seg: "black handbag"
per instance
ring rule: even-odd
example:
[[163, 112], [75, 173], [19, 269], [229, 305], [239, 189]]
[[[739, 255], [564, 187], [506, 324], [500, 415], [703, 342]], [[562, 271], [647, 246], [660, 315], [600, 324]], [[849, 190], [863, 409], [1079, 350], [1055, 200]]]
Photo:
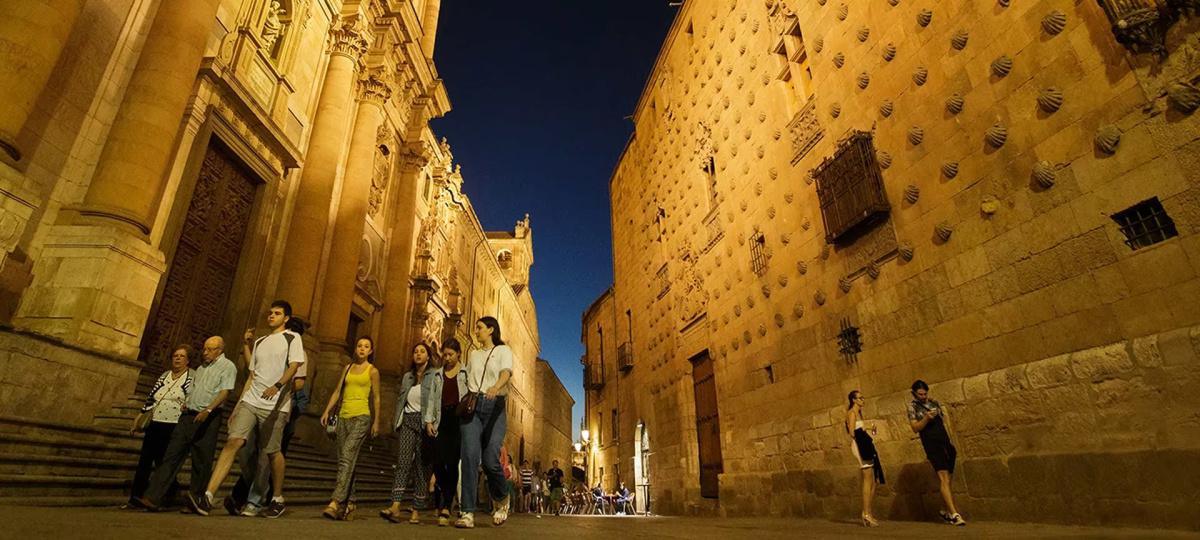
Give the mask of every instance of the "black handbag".
[[344, 398], [344, 389], [346, 378], [353, 364], [351, 364], [345, 369], [343, 378], [340, 384], [339, 399], [338, 405], [332, 410], [327, 420], [325, 428], [326, 435], [332, 439], [336, 438], [338, 418], [338, 414], [340, 411], [342, 399]]
[[[477, 406], [478, 397], [481, 392], [469, 392], [461, 398], [456, 408], [456, 413], [459, 418], [463, 420], [468, 420], [473, 417]], [[496, 347], [493, 347], [488, 356], [484, 366], [479, 385], [481, 388], [483, 378], [486, 377], [486, 368], [490, 360], [490, 358]]]

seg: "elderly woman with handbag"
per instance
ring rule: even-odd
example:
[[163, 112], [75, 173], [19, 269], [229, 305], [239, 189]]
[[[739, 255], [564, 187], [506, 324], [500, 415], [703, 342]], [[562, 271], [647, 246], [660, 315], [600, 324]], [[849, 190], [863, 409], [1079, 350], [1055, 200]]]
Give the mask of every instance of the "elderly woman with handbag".
[[[356, 341], [354, 361], [345, 368], [340, 383], [331, 396], [319, 421], [336, 440], [338, 470], [336, 484], [329, 504], [322, 513], [324, 517], [336, 520], [351, 520], [356, 506], [353, 499], [354, 471], [361, 447], [368, 433], [377, 438], [380, 431], [380, 372], [373, 365], [373, 340], [366, 335]], [[371, 414], [371, 402], [374, 406], [375, 416]], [[340, 400], [340, 407], [334, 411]]]
[[161, 464], [173, 431], [182, 414], [191, 385], [193, 373], [189, 366], [195, 355], [195, 350], [190, 345], [181, 344], [172, 351], [170, 369], [160, 376], [150, 391], [140, 413], [134, 418], [130, 433], [144, 432], [142, 446], [138, 463], [132, 483], [129, 501], [123, 505], [122, 509], [135, 509], [144, 507], [139, 501], [148, 487], [151, 474]]

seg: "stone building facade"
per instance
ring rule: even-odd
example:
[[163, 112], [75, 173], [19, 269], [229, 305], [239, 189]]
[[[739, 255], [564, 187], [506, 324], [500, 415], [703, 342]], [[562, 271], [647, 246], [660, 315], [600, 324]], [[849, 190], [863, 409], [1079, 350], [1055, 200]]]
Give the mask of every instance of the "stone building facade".
[[1118, 43], [1155, 36], [1115, 27], [1101, 2], [1046, 0], [1022, 2], [698, 0], [682, 4], [634, 113], [635, 130], [610, 180], [615, 284], [584, 314], [585, 377], [592, 480], [645, 482], [653, 512], [835, 516], [857, 515], [857, 470], [843, 425], [848, 391], [861, 389], [889, 479], [876, 506], [885, 519], [930, 519], [938, 508], [932, 471], [904, 416], [911, 382], [924, 378], [945, 406], [961, 460], [954, 487], [967, 518], [1197, 528], [1195, 483], [1180, 476], [1200, 454], [1200, 361], [1200, 125], [1195, 52], [1199, 19], [1173, 1], [1160, 12], [1166, 56]]
[[[348, 361], [347, 344], [364, 333], [376, 337], [378, 366], [390, 377], [407, 368], [411, 347], [419, 340], [465, 337], [473, 317], [499, 316], [518, 358], [514, 377], [513, 442], [545, 431], [536, 423], [562, 411], [540, 411], [539, 335], [527, 275], [533, 260], [528, 216], [509, 233], [485, 233], [462, 189], [462, 175], [445, 140], [439, 141], [427, 123], [451, 109], [433, 59], [440, 0], [198, 0], [194, 1], [36, 0], [0, 5], [0, 100], [7, 104], [0, 116], [0, 351], [0, 414], [86, 425], [99, 408], [130, 396], [142, 371], [160, 371], [173, 345], [223, 334], [234, 359], [245, 327], [263, 326], [263, 312], [274, 298], [285, 298], [312, 327], [305, 337], [314, 396], [309, 414], [323, 406], [336, 380], [328, 376]], [[502, 251], [520, 256], [516, 270], [497, 258]], [[45, 392], [49, 371], [56, 391]], [[563, 406], [557, 394], [544, 401]]]

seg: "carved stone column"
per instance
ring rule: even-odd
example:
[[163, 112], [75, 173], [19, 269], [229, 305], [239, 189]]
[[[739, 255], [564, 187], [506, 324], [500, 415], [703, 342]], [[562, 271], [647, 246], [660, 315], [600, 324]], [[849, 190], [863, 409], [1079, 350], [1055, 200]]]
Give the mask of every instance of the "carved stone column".
[[356, 18], [341, 22], [331, 33], [330, 58], [299, 185], [283, 258], [288, 270], [281, 273], [276, 296], [289, 301], [297, 315], [318, 319], [315, 309], [318, 275], [328, 227], [331, 200], [342, 160], [354, 98], [354, 88], [358, 62], [367, 47], [362, 21]]
[[[399, 190], [394, 198], [395, 209], [385, 274], [387, 282], [384, 288], [384, 304], [380, 314], [380, 327], [388, 330], [377, 337], [376, 367], [385, 372], [399, 372], [408, 361], [408, 345], [410, 340], [413, 303], [410, 279], [413, 273], [415, 245], [413, 239], [420, 223], [416, 216], [416, 204], [422, 171], [431, 158], [431, 149], [422, 144], [415, 144], [403, 150], [398, 167], [401, 171], [391, 189]], [[424, 310], [425, 305], [421, 304], [418, 309]]]
[[[336, 217], [334, 222], [328, 262], [323, 284], [319, 317], [316, 328], [323, 345], [318, 372], [336, 374], [346, 351], [344, 344], [357, 278], [369, 197], [374, 173], [377, 133], [385, 118], [383, 104], [391, 95], [390, 83], [384, 69], [375, 69], [364, 75], [359, 84], [357, 112]], [[329, 396], [336, 382], [333, 378], [325, 377], [315, 380], [313, 396], [319, 402]]]
[[83, 202], [80, 206], [64, 208], [60, 220], [45, 236], [42, 254], [34, 267], [34, 281], [22, 298], [13, 326], [58, 338], [69, 344], [113, 356], [135, 359], [152, 302], [166, 265], [162, 252], [148, 241], [175, 152], [184, 112], [194, 88], [204, 49], [221, 0], [195, 0], [184, 2], [161, 2]]
[[13, 0], [0, 3], [0, 104], [0, 155], [14, 163], [21, 160], [22, 154], [16, 143], [16, 139], [49, 78], [83, 5], [85, 0]]

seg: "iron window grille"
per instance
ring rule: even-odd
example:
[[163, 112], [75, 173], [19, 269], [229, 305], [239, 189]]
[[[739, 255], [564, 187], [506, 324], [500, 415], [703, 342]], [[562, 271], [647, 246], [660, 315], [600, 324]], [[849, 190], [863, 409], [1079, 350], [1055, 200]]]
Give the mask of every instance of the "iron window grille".
[[1135, 250], [1155, 244], [1178, 235], [1176, 225], [1166, 212], [1158, 198], [1154, 197], [1113, 215], [1112, 219], [1118, 224], [1122, 233], [1125, 237], [1125, 244]]
[[765, 235], [761, 233], [754, 233], [751, 237], [751, 259], [752, 269], [755, 274], [762, 277], [767, 271], [767, 259], [765, 243]]

